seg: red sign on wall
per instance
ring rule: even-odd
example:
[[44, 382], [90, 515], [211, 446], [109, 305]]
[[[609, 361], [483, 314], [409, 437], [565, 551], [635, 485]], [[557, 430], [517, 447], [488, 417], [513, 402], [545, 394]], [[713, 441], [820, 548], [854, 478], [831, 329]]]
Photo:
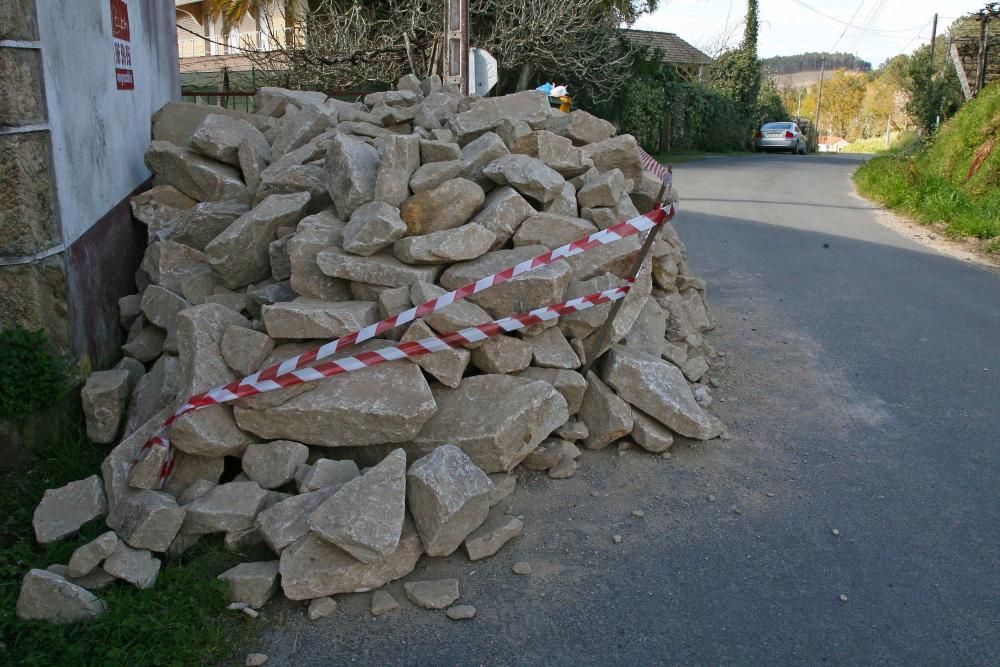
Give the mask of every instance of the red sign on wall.
[[127, 0], [110, 0], [112, 20], [115, 65], [116, 87], [120, 90], [134, 90], [134, 74], [132, 63], [130, 40], [130, 33]]

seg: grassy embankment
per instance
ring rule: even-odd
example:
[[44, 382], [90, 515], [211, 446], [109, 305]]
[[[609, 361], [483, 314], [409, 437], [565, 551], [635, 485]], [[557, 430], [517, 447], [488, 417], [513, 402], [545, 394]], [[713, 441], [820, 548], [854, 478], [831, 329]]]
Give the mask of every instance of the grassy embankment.
[[238, 562], [241, 558], [222, 549], [221, 541], [205, 539], [174, 561], [164, 564], [153, 587], [143, 591], [123, 582], [116, 582], [95, 593], [107, 603], [108, 612], [91, 622], [63, 625], [18, 620], [15, 609], [22, 578], [29, 569], [67, 562], [74, 549], [107, 530], [102, 520], [84, 526], [78, 537], [47, 546], [36, 545], [31, 521], [34, 510], [45, 490], [98, 473], [104, 453], [101, 448], [88, 442], [78, 426], [71, 426], [57, 442], [39, 443], [33, 450], [39, 460], [27, 467], [2, 473], [0, 480], [0, 664], [41, 665], [182, 665], [216, 664], [231, 657], [238, 643], [248, 637], [257, 623], [237, 613], [224, 610], [228, 602], [224, 584], [214, 577]]
[[972, 236], [986, 241], [986, 251], [1000, 254], [1000, 83], [995, 83], [983, 90], [977, 99], [970, 101], [927, 142], [913, 145], [870, 160], [855, 173], [855, 180], [861, 193], [867, 197], [925, 224], [944, 223], [953, 236]]

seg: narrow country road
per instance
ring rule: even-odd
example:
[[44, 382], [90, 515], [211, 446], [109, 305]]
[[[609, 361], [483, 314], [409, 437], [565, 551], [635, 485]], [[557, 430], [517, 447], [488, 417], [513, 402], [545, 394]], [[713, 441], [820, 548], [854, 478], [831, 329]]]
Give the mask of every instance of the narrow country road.
[[[310, 624], [301, 605], [275, 604], [263, 613], [269, 629], [251, 650], [269, 654], [269, 665], [386, 664], [807, 664], [996, 665], [1000, 654], [1000, 275], [933, 252], [876, 223], [876, 210], [854, 195], [850, 177], [859, 162], [855, 156], [772, 156], [711, 159], [679, 165], [675, 171], [684, 211], [676, 224], [696, 273], [706, 279], [717, 328], [708, 338], [724, 356], [712, 370], [720, 384], [712, 410], [729, 426], [731, 438], [703, 444], [679, 443], [669, 461], [637, 450], [585, 452], [577, 476], [563, 482], [528, 473], [505, 506], [525, 518], [525, 533], [490, 560], [469, 564], [462, 555], [423, 561], [409, 580], [454, 576], [460, 580], [463, 602], [478, 607], [476, 619], [459, 623], [407, 603], [399, 581], [388, 587], [403, 608], [374, 620], [368, 613], [370, 594], [345, 596], [333, 617]], [[533, 565], [530, 577], [511, 574], [511, 564], [525, 559]]]

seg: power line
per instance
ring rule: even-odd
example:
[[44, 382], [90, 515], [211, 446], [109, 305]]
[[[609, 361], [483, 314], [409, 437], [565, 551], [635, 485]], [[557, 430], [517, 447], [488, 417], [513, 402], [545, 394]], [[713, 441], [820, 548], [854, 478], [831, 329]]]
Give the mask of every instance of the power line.
[[865, 4], [866, 0], [861, 0], [861, 2], [835, 43], [833, 47], [829, 50], [832, 52], [835, 52], [836, 48], [847, 32], [852, 26], [853, 22], [857, 15]]
[[[807, 4], [801, 0], [793, 0], [799, 5], [806, 9], [811, 11], [823, 17], [840, 24], [850, 26], [850, 24], [834, 16], [825, 13]], [[912, 27], [905, 29], [884, 29], [866, 28], [865, 32], [882, 33], [894, 33], [911, 32], [918, 27]]]

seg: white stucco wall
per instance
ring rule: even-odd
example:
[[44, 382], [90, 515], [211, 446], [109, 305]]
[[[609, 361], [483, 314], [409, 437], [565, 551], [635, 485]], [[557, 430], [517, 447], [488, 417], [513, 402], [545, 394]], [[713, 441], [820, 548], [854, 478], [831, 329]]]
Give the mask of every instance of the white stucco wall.
[[169, 0], [127, 0], [135, 90], [117, 90], [116, 83], [110, 0], [36, 0], [58, 201], [63, 233], [63, 242], [67, 247], [150, 176], [142, 157], [150, 141], [151, 115], [165, 103], [180, 96], [174, 6]]

